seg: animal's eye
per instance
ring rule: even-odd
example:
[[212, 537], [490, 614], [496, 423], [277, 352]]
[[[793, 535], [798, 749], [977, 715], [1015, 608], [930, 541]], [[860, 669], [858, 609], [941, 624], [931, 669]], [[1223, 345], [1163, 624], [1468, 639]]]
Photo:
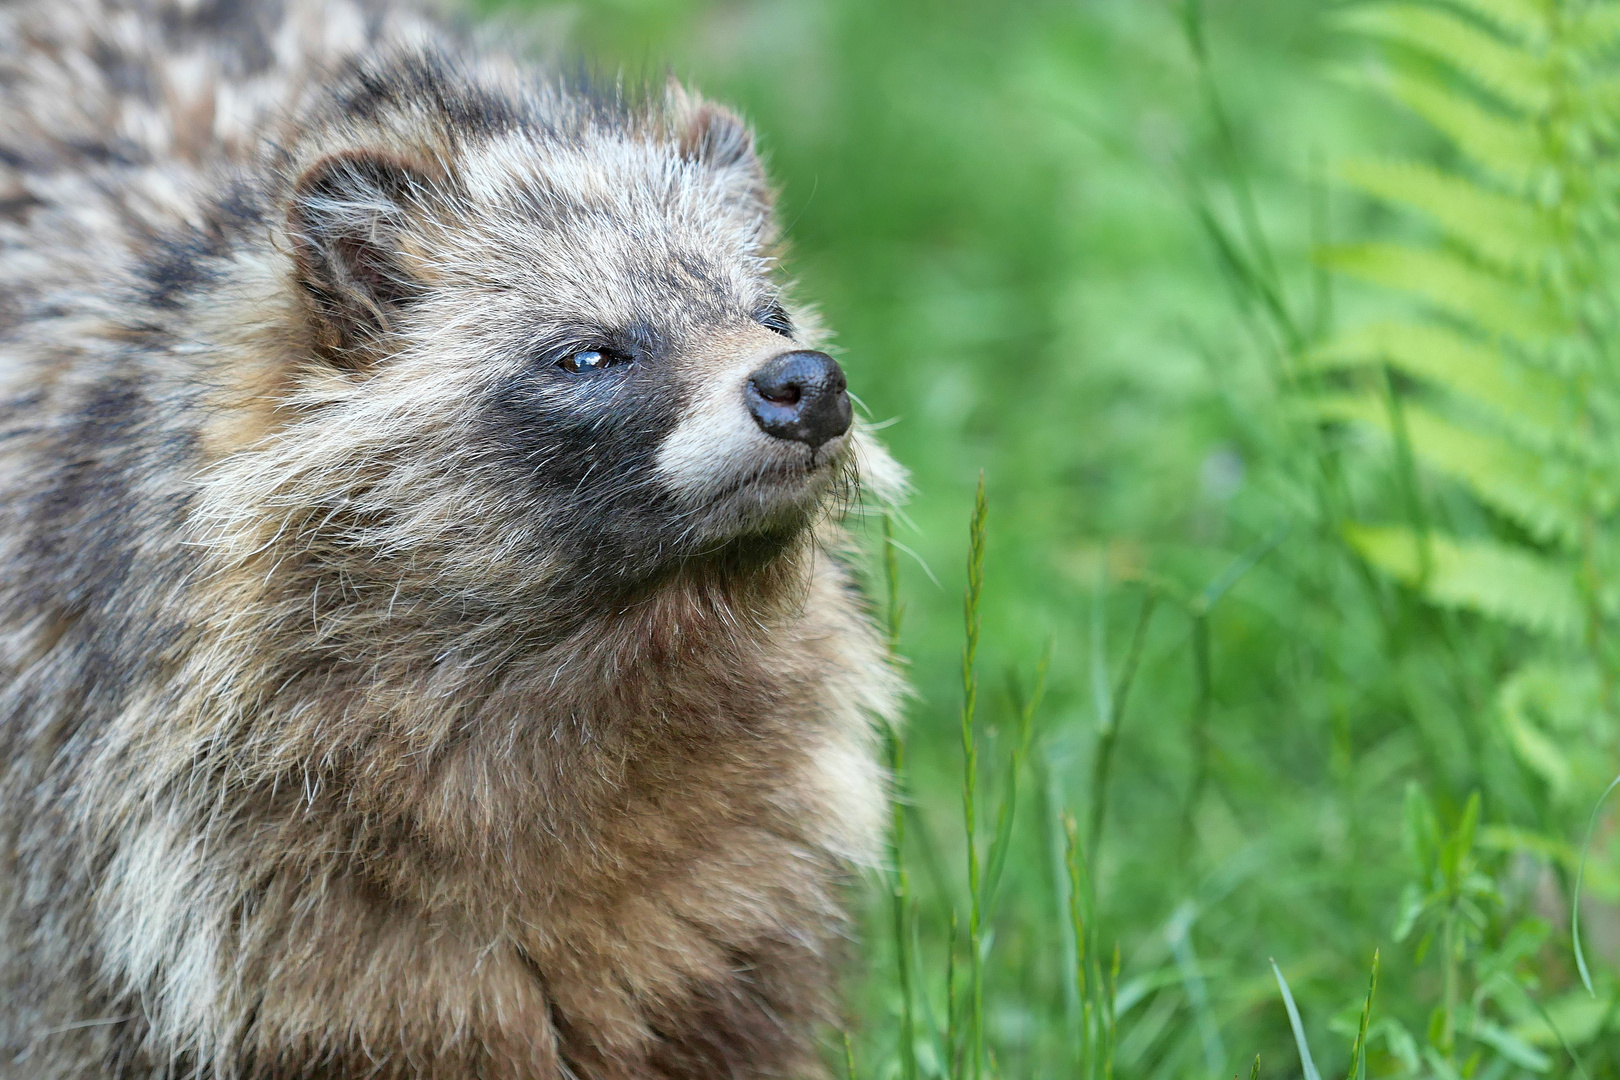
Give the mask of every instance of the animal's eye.
[[755, 313], [755, 319], [766, 328], [785, 337], [792, 338], [794, 331], [791, 320], [781, 304], [773, 302]]
[[569, 354], [557, 361], [558, 366], [573, 374], [583, 374], [597, 372], [624, 361], [625, 358], [615, 353], [603, 350], [587, 349]]

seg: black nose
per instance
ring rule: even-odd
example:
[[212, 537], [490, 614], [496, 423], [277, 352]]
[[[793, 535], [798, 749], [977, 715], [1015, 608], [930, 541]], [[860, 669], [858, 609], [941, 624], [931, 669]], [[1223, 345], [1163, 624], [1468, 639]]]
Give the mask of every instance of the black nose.
[[845, 375], [838, 363], [825, 353], [814, 351], [793, 351], [773, 358], [750, 376], [746, 389], [748, 405], [760, 428], [771, 436], [803, 442], [814, 448], [846, 432], [851, 424], [852, 412]]

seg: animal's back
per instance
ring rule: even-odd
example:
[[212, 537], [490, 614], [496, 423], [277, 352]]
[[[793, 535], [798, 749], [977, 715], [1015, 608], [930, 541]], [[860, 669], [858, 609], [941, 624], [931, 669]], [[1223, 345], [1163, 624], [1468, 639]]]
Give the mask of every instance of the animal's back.
[[[0, 5], [0, 756], [0, 1000], [0, 1076], [41, 1077], [111, 1074], [142, 1064], [128, 1059], [128, 1008], [95, 969], [90, 953], [96, 868], [67, 843], [74, 792], [52, 763], [92, 745], [141, 675], [120, 637], [157, 645], [163, 630], [119, 624], [153, 614], [132, 592], [160, 592], [187, 568], [175, 534], [185, 497], [183, 479], [194, 460], [194, 390], [166, 354], [143, 347], [143, 325], [160, 313], [135, 294], [152, 281], [141, 269], [181, 236], [207, 236], [209, 189], [230, 170], [252, 160], [269, 125], [294, 111], [313, 73], [367, 47], [383, 31], [377, 16], [348, 3], [120, 3], [95, 0], [12, 0]], [[144, 486], [166, 495], [142, 500], [133, 489]]]
[[0, 328], [49, 312], [86, 293], [85, 282], [115, 277], [154, 234], [185, 226], [207, 228], [201, 197], [221, 168], [252, 162], [278, 119], [294, 115], [313, 87], [356, 57], [388, 44], [422, 41], [429, 32], [419, 20], [380, 5], [334, 0], [7, 0], [0, 4]]
[[[200, 278], [202, 261], [224, 249], [228, 229], [254, 228], [255, 194], [234, 178], [252, 179], [285, 124], [294, 123], [314, 91], [360, 56], [427, 38], [426, 24], [382, 6], [341, 0], [0, 0], [0, 526], [5, 581], [0, 582], [0, 676], [17, 694], [16, 678], [94, 604], [107, 605], [111, 590], [131, 587], [130, 561], [167, 565], [185, 561], [166, 548], [174, 521], [129, 519], [168, 502], [179, 513], [186, 472], [196, 466], [200, 367], [185, 363], [181, 307]], [[102, 680], [111, 694], [128, 672]]]

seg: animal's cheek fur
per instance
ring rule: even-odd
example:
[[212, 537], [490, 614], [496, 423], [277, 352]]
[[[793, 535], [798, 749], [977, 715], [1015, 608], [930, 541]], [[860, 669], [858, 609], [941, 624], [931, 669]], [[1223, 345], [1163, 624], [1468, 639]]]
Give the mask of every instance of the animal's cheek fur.
[[826, 492], [829, 478], [848, 457], [850, 440], [842, 436], [812, 451], [808, 445], [766, 435], [749, 411], [745, 395], [746, 380], [771, 354], [765, 350], [753, 351], [707, 369], [690, 393], [678, 422], [658, 449], [654, 469], [661, 489], [689, 515], [710, 517], [713, 528], [723, 532], [771, 525], [776, 518], [803, 514]]
[[763, 433], [748, 412], [743, 388], [760, 359], [752, 354], [736, 359], [709, 374], [702, 385], [695, 389], [679, 422], [659, 448], [655, 466], [661, 483], [671, 494], [685, 502], [699, 504], [732, 484], [736, 473], [754, 461], [797, 449], [803, 451], [799, 456], [808, 462], [808, 448], [782, 444]]

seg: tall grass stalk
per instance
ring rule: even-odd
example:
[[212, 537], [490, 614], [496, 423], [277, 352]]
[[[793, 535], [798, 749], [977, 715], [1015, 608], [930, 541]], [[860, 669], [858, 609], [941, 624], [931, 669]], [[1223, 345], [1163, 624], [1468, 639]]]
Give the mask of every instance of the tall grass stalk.
[[1106, 725], [1099, 736], [1093, 764], [1089, 825], [1086, 850], [1094, 859], [1099, 846], [1105, 821], [1112, 763], [1131, 688], [1134, 682], [1149, 627], [1159, 599], [1157, 592], [1149, 591], [1143, 599], [1121, 673], [1110, 697]]
[[1026, 695], [1015, 673], [1009, 673], [1009, 692], [1017, 717], [1017, 729], [1014, 747], [1007, 760], [1002, 789], [1003, 795], [997, 811], [996, 827], [988, 855], [984, 889], [986, 900], [986, 913], [993, 911], [998, 888], [1012, 840], [1021, 778], [1033, 744], [1034, 720], [1044, 697], [1051, 656], [1050, 643], [1039, 660], [1030, 692]]
[[945, 987], [946, 995], [946, 1025], [944, 1055], [944, 1067], [947, 1074], [952, 1077], [959, 1075], [960, 1052], [959, 1013], [957, 994], [956, 959], [959, 929], [957, 912], [953, 909], [950, 914], [949, 931], [947, 942]]
[[1377, 986], [1380, 958], [1379, 951], [1374, 952], [1367, 994], [1360, 1016], [1357, 1033], [1352, 1049], [1351, 1060], [1346, 1080], [1365, 1080], [1367, 1049], [1367, 1039], [1371, 1010]]
[[1078, 1033], [1078, 1065], [1083, 1075], [1094, 1050], [1090, 1043], [1091, 1033], [1091, 1006], [1088, 996], [1088, 984], [1086, 968], [1090, 958], [1086, 934], [1085, 895], [1076, 825], [1072, 816], [1065, 811], [1063, 818], [1066, 842], [1065, 859], [1068, 881], [1068, 913], [1071, 929], [1076, 945], [1073, 970], [1071, 974], [1077, 1000], [1081, 1003], [1081, 1025]]
[[1074, 1054], [1075, 1074], [1085, 1080], [1107, 1080], [1112, 1076], [1115, 1046], [1115, 994], [1120, 961], [1117, 945], [1110, 968], [1102, 968], [1093, 913], [1096, 903], [1079, 838], [1079, 830], [1071, 813], [1062, 813], [1068, 887], [1067, 910], [1070, 930], [1076, 943], [1074, 962], [1069, 981], [1080, 1004]]
[[[891, 788], [888, 846], [889, 862], [889, 885], [897, 978], [901, 1004], [901, 1017], [898, 1051], [901, 1080], [917, 1080], [915, 1015], [915, 994], [912, 983], [911, 945], [913, 936], [909, 923], [911, 907], [909, 878], [904, 859], [905, 819], [905, 756], [904, 733], [896, 720], [886, 730], [886, 746]], [[900, 597], [897, 550], [892, 538], [892, 519], [886, 513], [882, 519], [884, 577], [886, 586], [885, 628], [891, 663], [899, 664], [899, 636], [902, 613]]]
[[962, 792], [969, 894], [968, 946], [969, 950], [969, 1004], [965, 1075], [973, 1080], [981, 1080], [983, 1053], [983, 960], [981, 952], [983, 893], [977, 839], [978, 752], [975, 723], [978, 691], [976, 666], [979, 641], [987, 502], [984, 473], [980, 471], [970, 529], [967, 582], [964, 597], [965, 643], [962, 655], [962, 685], [961, 734], [963, 758], [963, 783]]

